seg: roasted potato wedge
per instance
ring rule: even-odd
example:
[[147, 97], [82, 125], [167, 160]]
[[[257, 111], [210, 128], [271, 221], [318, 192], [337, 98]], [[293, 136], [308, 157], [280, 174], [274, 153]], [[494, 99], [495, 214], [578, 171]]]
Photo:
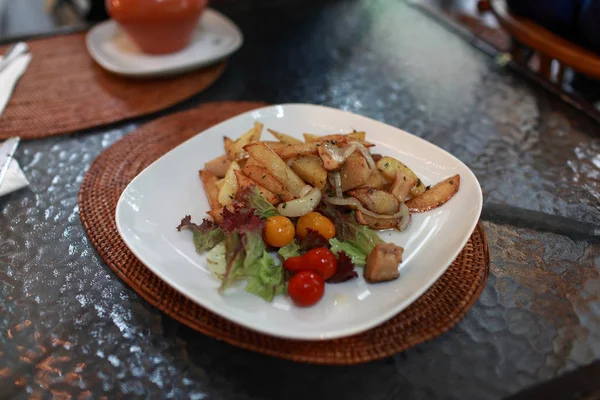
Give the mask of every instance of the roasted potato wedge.
[[396, 171], [398, 170], [401, 172], [414, 178], [417, 184], [411, 189], [412, 196], [417, 196], [425, 191], [425, 186], [415, 173], [408, 167], [398, 160], [391, 157], [386, 156], [377, 161], [376, 166], [389, 183], [393, 183], [396, 178]]
[[218, 178], [223, 178], [225, 175], [231, 164], [231, 160], [228, 159], [227, 155], [223, 155], [205, 163], [205, 169], [213, 174]]
[[296, 158], [292, 161], [290, 166], [295, 173], [302, 179], [311, 185], [320, 189], [323, 189], [327, 181], [327, 172], [323, 167], [320, 157], [312, 155], [311, 156], [299, 157]]
[[303, 143], [302, 141], [291, 136], [275, 131], [271, 129], [266, 129], [280, 142], [284, 144], [294, 145]]
[[346, 191], [363, 185], [368, 179], [371, 173], [371, 172], [366, 161], [362, 156], [356, 154], [352, 154], [346, 161], [341, 168], [340, 172], [342, 191]]
[[262, 194], [271, 204], [276, 205], [280, 202], [279, 198], [275, 194], [256, 182], [248, 177], [243, 172], [239, 170], [234, 170], [237, 181], [239, 190], [248, 187], [252, 186], [256, 186], [257, 188]]
[[286, 190], [283, 183], [278, 180], [277, 178], [270, 174], [266, 167], [259, 165], [246, 165], [243, 170], [244, 174], [254, 181], [258, 182], [262, 186], [268, 190], [275, 193], [278, 198], [283, 201], [289, 201], [295, 198], [288, 192]]
[[373, 169], [370, 173], [369, 177], [367, 180], [361, 187], [365, 187], [377, 189], [383, 189], [387, 186], [387, 182], [378, 169]]
[[305, 133], [303, 135], [307, 143], [316, 143], [324, 141], [329, 140], [341, 143], [345, 143], [351, 141], [356, 141], [362, 143], [366, 147], [373, 147], [375, 144], [365, 141], [364, 139], [360, 139], [361, 135], [361, 132], [354, 132], [356, 133], [344, 134], [336, 134], [323, 136], [319, 136]]
[[412, 188], [416, 185], [417, 182], [414, 176], [399, 170], [396, 170], [396, 178], [394, 182], [390, 188], [390, 191], [399, 201], [404, 202], [410, 193]]
[[281, 142], [273, 141], [262, 141], [262, 143], [266, 143], [270, 148], [274, 150], [284, 147], [288, 146], [289, 145]]
[[212, 173], [206, 170], [200, 170], [199, 174], [202, 181], [205, 192], [209, 201], [210, 208], [213, 209], [220, 207], [220, 204], [218, 200], [219, 193], [220, 191], [217, 185], [218, 178]]
[[301, 143], [303, 144], [288, 145], [275, 149], [275, 152], [283, 159], [287, 159], [293, 157], [307, 155], [316, 155], [318, 152], [318, 143]]
[[378, 214], [387, 215], [392, 215], [397, 213], [400, 208], [400, 204], [397, 198], [392, 194], [382, 190], [369, 188], [359, 188], [348, 191], [349, 195], [357, 199], [365, 208]]
[[398, 226], [400, 222], [400, 218], [379, 218], [365, 215], [361, 211], [357, 210], [356, 213], [356, 219], [359, 224], [366, 225], [373, 229], [379, 230], [386, 229], [390, 229], [394, 228]]
[[233, 161], [225, 176], [224, 181], [220, 189], [218, 197], [218, 202], [224, 206], [230, 204], [233, 200], [236, 194], [238, 189], [237, 180], [235, 176], [235, 170], [240, 170], [240, 166], [237, 162]]
[[220, 224], [222, 222], [223, 218], [222, 213], [223, 209], [222, 205], [220, 208], [210, 210], [206, 213], [218, 224]]
[[234, 151], [233, 147], [234, 145], [234, 141], [225, 135], [223, 138], [225, 153], [225, 154], [230, 161], [234, 161], [235, 160], [234, 155]]
[[234, 142], [229, 145], [229, 150], [227, 145], [225, 146], [229, 160], [239, 160], [247, 157], [247, 153], [244, 150], [244, 146], [250, 144], [259, 142], [262, 132], [263, 128], [263, 124], [255, 121], [253, 128], [248, 131], [244, 134], [238, 139]]
[[247, 145], [244, 149], [261, 164], [278, 180], [283, 183], [286, 190], [284, 193], [274, 192], [282, 194], [289, 193], [296, 198], [299, 197], [306, 184], [303, 180], [298, 177], [282, 158], [265, 144], [263, 143], [254, 143], [256, 144]]
[[418, 196], [412, 198], [405, 203], [412, 212], [424, 212], [438, 207], [444, 204], [454, 196], [458, 192], [460, 185], [460, 175], [457, 174], [437, 184]]

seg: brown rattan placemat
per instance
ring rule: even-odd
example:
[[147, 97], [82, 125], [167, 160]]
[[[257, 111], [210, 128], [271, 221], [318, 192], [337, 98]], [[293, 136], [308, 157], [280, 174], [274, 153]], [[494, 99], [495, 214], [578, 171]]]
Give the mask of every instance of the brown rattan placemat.
[[[122, 77], [109, 73], [96, 64], [88, 53], [85, 44], [85, 32], [31, 41], [28, 42], [33, 57], [28, 69], [17, 85], [14, 93], [0, 119], [0, 140], [13, 136], [19, 136], [23, 139], [34, 139], [73, 132], [148, 114], [161, 110], [178, 103], [205, 89], [219, 77], [225, 68], [224, 62], [176, 77], [155, 79], [135, 79]], [[5, 53], [6, 45], [0, 49], [0, 53]]]
[[479, 296], [485, 284], [489, 270], [488, 248], [483, 227], [479, 223], [465, 247], [453, 264], [429, 290], [408, 308], [387, 322], [367, 332], [343, 339], [317, 342], [284, 340], [260, 334], [237, 325], [200, 307], [167, 285], [136, 259], [118, 234], [115, 221], [116, 204], [122, 192], [133, 178], [156, 159], [183, 141], [215, 124], [235, 115], [262, 106], [260, 103], [224, 102], [206, 104], [198, 108], [171, 115], [154, 121], [127, 135], [104, 152], [93, 162], [82, 183], [79, 195], [80, 217], [89, 239], [112, 270], [146, 300], [166, 314], [204, 334], [250, 350], [297, 361], [327, 364], [354, 364], [383, 358], [440, 335], [458, 323]]

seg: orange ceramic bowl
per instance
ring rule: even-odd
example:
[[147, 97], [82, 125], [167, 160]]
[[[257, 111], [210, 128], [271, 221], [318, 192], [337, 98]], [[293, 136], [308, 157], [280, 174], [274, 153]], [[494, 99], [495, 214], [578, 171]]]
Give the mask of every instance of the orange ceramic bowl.
[[207, 0], [106, 0], [106, 7], [109, 14], [124, 30], [141, 49], [144, 53], [155, 54], [163, 54], [179, 51], [188, 45], [202, 13], [207, 5]]

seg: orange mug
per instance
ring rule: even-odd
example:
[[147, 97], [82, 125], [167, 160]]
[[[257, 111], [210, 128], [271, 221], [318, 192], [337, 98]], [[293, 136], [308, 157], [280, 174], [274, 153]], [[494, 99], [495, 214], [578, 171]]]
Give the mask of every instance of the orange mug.
[[179, 51], [188, 45], [202, 13], [206, 7], [208, 0], [106, 0], [107, 12], [123, 29], [140, 48], [143, 52], [151, 54], [164, 54]]

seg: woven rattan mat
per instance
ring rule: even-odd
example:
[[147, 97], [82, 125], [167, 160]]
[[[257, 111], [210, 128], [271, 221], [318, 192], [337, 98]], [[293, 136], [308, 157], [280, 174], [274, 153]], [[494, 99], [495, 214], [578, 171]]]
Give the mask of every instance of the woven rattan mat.
[[219, 122], [238, 114], [263, 105], [259, 103], [222, 102], [206, 104], [198, 108], [171, 115], [152, 122], [127, 135], [99, 156], [86, 174], [79, 193], [80, 217], [89, 239], [112, 270], [146, 300], [166, 314], [204, 334], [250, 350], [297, 361], [327, 364], [354, 364], [383, 358], [433, 338], [447, 331], [461, 319], [479, 296], [485, 284], [489, 270], [488, 248], [482, 225], [478, 225], [466, 246], [451, 266], [431, 288], [407, 309], [387, 322], [367, 332], [343, 339], [317, 342], [284, 340], [253, 332], [228, 321], [200, 307], [167, 285], [136, 259], [118, 234], [114, 217], [117, 201], [129, 182], [149, 164], [181, 142]]
[[[0, 139], [16, 136], [26, 139], [34, 139], [73, 132], [148, 114], [161, 110], [178, 103], [205, 89], [217, 79], [224, 70], [225, 63], [221, 63], [177, 77], [157, 79], [135, 79], [120, 77], [104, 70], [93, 61], [86, 48], [84, 33], [74, 34], [30, 41], [29, 45], [33, 57], [29, 67], [19, 82], [12, 97], [0, 119]], [[0, 53], [4, 53], [7, 47], [2, 47]]]

